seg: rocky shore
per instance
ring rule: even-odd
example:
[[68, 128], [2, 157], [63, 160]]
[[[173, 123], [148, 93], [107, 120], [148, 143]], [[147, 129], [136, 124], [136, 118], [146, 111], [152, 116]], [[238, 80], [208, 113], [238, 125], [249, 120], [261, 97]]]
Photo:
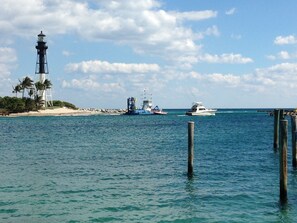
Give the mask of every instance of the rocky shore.
[[[287, 116], [297, 116], [297, 110], [295, 109], [283, 109], [284, 111], [284, 115]], [[271, 116], [274, 116], [274, 109], [269, 109], [267, 110], [258, 110], [258, 112], [264, 112]]]

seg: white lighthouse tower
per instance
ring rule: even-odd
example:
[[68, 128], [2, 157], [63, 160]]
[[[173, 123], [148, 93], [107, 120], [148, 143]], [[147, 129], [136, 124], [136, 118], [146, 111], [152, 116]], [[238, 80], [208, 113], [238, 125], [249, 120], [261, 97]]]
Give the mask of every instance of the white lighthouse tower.
[[37, 51], [37, 58], [36, 65], [35, 74], [38, 74], [38, 79], [39, 83], [37, 85], [38, 95], [40, 98], [41, 103], [43, 107], [52, 106], [53, 106], [52, 99], [51, 89], [48, 85], [49, 81], [50, 80], [46, 78], [46, 75], [49, 76], [47, 60], [46, 51], [48, 48], [47, 44], [46, 46], [45, 36], [42, 31], [40, 32], [42, 33], [38, 34], [38, 38], [36, 47]]

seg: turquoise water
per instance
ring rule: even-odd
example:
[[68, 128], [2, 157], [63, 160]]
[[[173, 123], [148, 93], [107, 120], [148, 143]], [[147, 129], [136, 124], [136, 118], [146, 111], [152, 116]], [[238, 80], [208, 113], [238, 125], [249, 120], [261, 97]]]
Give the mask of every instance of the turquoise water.
[[[297, 222], [297, 171], [291, 168], [291, 139], [289, 134], [288, 164], [288, 205], [279, 205], [279, 156], [273, 150], [273, 117], [255, 110], [220, 110], [215, 117], [193, 117], [183, 116], [185, 110], [169, 110], [169, 116], [95, 116], [67, 117], [34, 117], [0, 118], [0, 222], [133, 222], [260, 222]], [[187, 121], [195, 121], [195, 142], [194, 175], [192, 179], [187, 177]]]

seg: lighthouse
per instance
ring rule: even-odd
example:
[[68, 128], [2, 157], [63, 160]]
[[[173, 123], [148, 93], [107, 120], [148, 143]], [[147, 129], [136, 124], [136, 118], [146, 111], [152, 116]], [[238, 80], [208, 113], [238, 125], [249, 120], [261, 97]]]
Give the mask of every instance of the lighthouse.
[[35, 72], [38, 76], [38, 81], [36, 86], [41, 105], [44, 107], [51, 106], [53, 105], [52, 102], [51, 88], [50, 87], [51, 84], [47, 76], [49, 76], [47, 59], [46, 52], [48, 48], [48, 47], [45, 40], [46, 34], [45, 36], [41, 30], [40, 34], [38, 34], [38, 38], [36, 47], [37, 51], [37, 56]]

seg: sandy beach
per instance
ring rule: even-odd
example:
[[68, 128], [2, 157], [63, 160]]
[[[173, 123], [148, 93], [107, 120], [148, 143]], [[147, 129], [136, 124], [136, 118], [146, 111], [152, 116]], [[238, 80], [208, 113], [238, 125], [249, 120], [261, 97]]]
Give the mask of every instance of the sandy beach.
[[118, 109], [78, 109], [76, 110], [64, 107], [65, 108], [46, 109], [42, 110], [34, 111], [19, 113], [12, 113], [5, 117], [10, 117], [29, 116], [77, 116], [96, 115], [119, 115], [124, 113], [124, 110]]

